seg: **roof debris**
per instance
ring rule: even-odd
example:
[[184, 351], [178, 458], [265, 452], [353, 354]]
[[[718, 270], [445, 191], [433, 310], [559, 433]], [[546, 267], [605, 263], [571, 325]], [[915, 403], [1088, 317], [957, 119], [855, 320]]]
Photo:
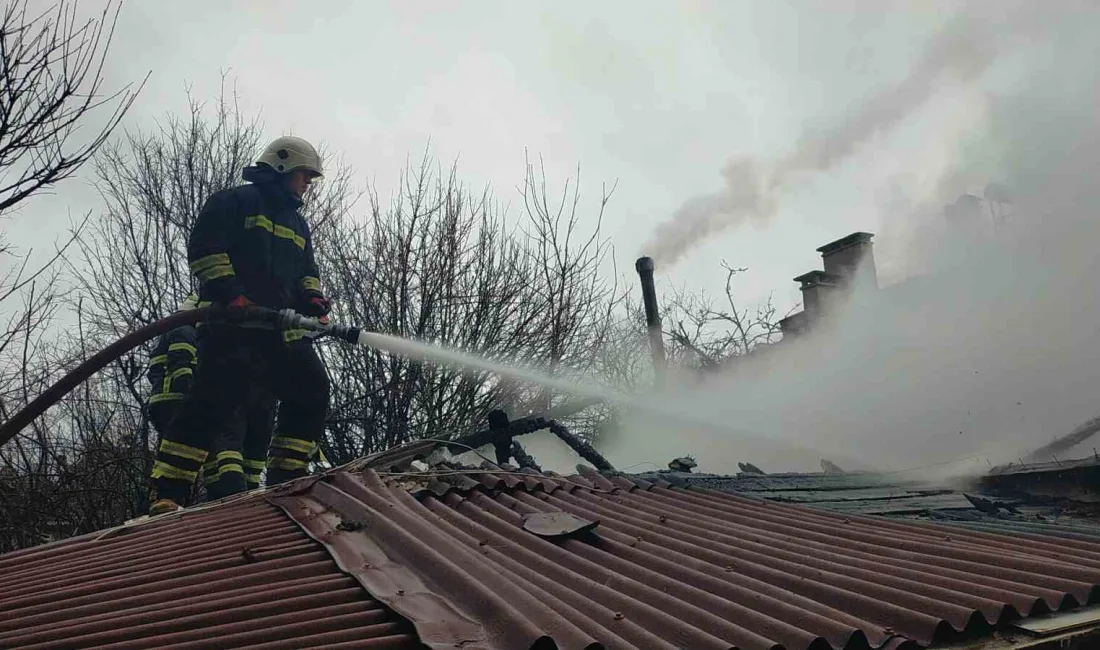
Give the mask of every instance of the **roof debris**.
[[766, 472], [765, 472], [754, 465], [750, 463], [743, 463], [739, 462], [738, 466], [741, 472], [751, 474], [766, 475]]
[[675, 472], [685, 472], [690, 473], [693, 468], [697, 467], [697, 461], [691, 456], [686, 456], [673, 459], [668, 464], [669, 469]]

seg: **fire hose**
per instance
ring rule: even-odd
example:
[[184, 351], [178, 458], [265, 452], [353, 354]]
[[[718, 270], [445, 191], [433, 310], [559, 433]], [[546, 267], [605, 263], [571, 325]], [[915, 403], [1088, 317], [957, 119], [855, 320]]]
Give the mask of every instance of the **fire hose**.
[[182, 326], [200, 323], [219, 323], [278, 330], [305, 329], [353, 343], [359, 342], [360, 328], [330, 323], [322, 323], [315, 319], [303, 316], [289, 309], [277, 310], [257, 306], [237, 307], [223, 307], [214, 305], [195, 309], [180, 311], [141, 328], [119, 339], [90, 357], [62, 377], [0, 426], [0, 446], [4, 445], [32, 422], [84, 381], [109, 364], [140, 345], [160, 335]]

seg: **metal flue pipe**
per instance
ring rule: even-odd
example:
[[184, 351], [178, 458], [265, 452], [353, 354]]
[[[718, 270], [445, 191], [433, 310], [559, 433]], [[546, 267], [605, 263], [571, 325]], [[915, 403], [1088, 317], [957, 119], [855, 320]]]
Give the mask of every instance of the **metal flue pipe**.
[[640, 279], [648, 335], [656, 382], [658, 386], [663, 384], [667, 364], [662, 333], [662, 326], [657, 303], [654, 279], [654, 260], [646, 255], [636, 261], [635, 267]]
[[509, 419], [504, 410], [496, 409], [488, 413], [488, 418], [489, 428], [493, 438], [493, 443], [497, 464], [500, 465], [507, 463], [511, 455], [511, 446], [512, 438], [509, 423]]

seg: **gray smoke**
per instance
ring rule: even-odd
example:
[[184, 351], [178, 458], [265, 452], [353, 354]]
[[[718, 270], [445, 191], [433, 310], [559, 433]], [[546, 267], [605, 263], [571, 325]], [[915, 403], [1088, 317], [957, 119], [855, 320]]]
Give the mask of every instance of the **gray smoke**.
[[843, 120], [825, 128], [807, 131], [797, 140], [794, 150], [783, 159], [769, 160], [744, 157], [730, 160], [722, 171], [724, 186], [719, 192], [689, 199], [669, 219], [658, 227], [642, 250], [663, 265], [670, 265], [711, 235], [736, 226], [748, 219], [765, 221], [775, 213], [780, 196], [799, 176], [827, 171], [850, 157], [873, 138], [896, 127], [927, 104], [946, 85], [968, 84], [978, 79], [994, 60], [1000, 44], [1008, 43], [991, 25], [970, 15], [959, 15], [928, 42], [923, 52], [904, 79], [897, 85], [881, 92], [845, 116]]
[[[755, 463], [765, 470], [818, 470], [818, 458], [829, 458], [848, 470], [851, 456], [862, 466], [894, 471], [930, 466], [906, 477], [951, 470], [987, 470], [990, 464], [1015, 461], [1100, 413], [1100, 217], [1100, 39], [1100, 9], [1079, 5], [1077, 11], [1048, 15], [1042, 28], [1056, 27], [1057, 37], [1035, 41], [1032, 48], [1013, 52], [1014, 76], [984, 97], [983, 117], [947, 164], [932, 171], [932, 191], [901, 185], [886, 207], [897, 213], [888, 228], [905, 230], [905, 237], [879, 233], [876, 260], [908, 271], [908, 279], [856, 298], [828, 325], [802, 341], [785, 343], [768, 353], [737, 360], [698, 386], [679, 386], [664, 397], [676, 407], [730, 424], [728, 430], [699, 431], [633, 417], [600, 448], [618, 466], [691, 454], [700, 460], [700, 471], [736, 472], [738, 461]], [[944, 200], [934, 195], [940, 186], [990, 199], [958, 223], [945, 219]], [[845, 155], [843, 148], [823, 147], [817, 161]], [[1006, 198], [1013, 203], [996, 223], [991, 210]], [[1072, 457], [1092, 456], [1096, 439], [1073, 451]]]

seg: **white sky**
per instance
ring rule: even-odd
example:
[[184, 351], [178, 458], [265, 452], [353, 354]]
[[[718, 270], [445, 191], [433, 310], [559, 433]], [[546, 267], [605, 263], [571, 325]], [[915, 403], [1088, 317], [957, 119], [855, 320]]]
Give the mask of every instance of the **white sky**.
[[[473, 185], [492, 184], [497, 197], [516, 208], [525, 150], [545, 158], [553, 182], [558, 184], [580, 164], [586, 209], [591, 213], [603, 183], [620, 182], [605, 218], [606, 233], [615, 244], [617, 267], [633, 281], [633, 262], [652, 229], [689, 197], [718, 189], [723, 161], [735, 154], [781, 156], [807, 125], [837, 120], [866, 96], [900, 80], [925, 41], [957, 2], [651, 2], [514, 2], [249, 1], [131, 2], [124, 4], [107, 70], [109, 87], [153, 73], [124, 126], [145, 127], [167, 112], [186, 109], [186, 87], [198, 98], [215, 98], [224, 71], [235, 80], [245, 112], [261, 111], [271, 137], [287, 131], [323, 143], [346, 156], [364, 182], [373, 178], [385, 194], [392, 187], [407, 156], [418, 156], [431, 139], [431, 152], [445, 163], [459, 156], [460, 175]], [[927, 130], [917, 125], [863, 153], [830, 178], [810, 183], [788, 199], [770, 225], [727, 230], [672, 268], [661, 269], [660, 282], [721, 290], [721, 259], [751, 269], [737, 287], [741, 299], [750, 303], [773, 291], [784, 309], [799, 297], [791, 278], [820, 265], [815, 247], [859, 229], [878, 232], [886, 218], [881, 207], [884, 168], [892, 174], [942, 156], [941, 133], [951, 119], [965, 127], [966, 104], [948, 99]], [[96, 198], [78, 179], [26, 207], [10, 228], [13, 239], [24, 244], [65, 223], [68, 213], [96, 207]], [[877, 254], [888, 268], [892, 252], [887, 238]], [[84, 0], [82, 12], [100, 5]]]

